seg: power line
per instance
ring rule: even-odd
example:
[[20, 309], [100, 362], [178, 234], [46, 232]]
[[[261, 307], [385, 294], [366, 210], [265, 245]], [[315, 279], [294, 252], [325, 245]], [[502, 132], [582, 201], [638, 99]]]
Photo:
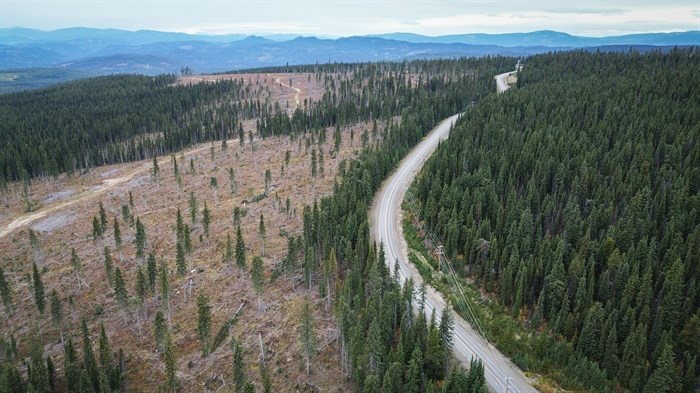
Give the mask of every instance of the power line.
[[[418, 206], [412, 193], [409, 188], [406, 193], [406, 206], [410, 208], [413, 213], [418, 215], [423, 222], [426, 223], [425, 227], [427, 234], [427, 238], [430, 242], [432, 247], [439, 250], [438, 253], [444, 257], [448, 268], [447, 271], [448, 275], [457, 286], [463, 305], [467, 312], [467, 318], [476, 331], [483, 337], [487, 339], [487, 334], [464, 292], [453, 267], [447, 256], [444, 252], [444, 247], [439, 240], [433, 231], [429, 228], [428, 223]], [[442, 268], [442, 261], [440, 257], [440, 265]]]

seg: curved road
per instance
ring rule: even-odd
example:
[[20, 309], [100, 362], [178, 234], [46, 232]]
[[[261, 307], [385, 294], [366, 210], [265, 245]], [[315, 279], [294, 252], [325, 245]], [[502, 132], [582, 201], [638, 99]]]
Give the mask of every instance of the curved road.
[[[454, 115], [441, 123], [429, 133], [427, 137], [404, 158], [399, 167], [386, 181], [375, 197], [371, 211], [371, 228], [372, 238], [378, 242], [383, 242], [387, 265], [392, 269], [395, 260], [399, 260], [401, 281], [405, 281], [407, 277], [412, 276], [416, 286], [420, 286], [422, 279], [413, 265], [408, 262], [408, 251], [401, 224], [401, 206], [406, 190], [423, 164], [436, 148], [439, 141], [447, 137], [452, 126], [460, 115]], [[480, 359], [484, 366], [484, 374], [490, 391], [508, 393], [520, 392], [524, 393], [537, 392], [528, 382], [524, 374], [503, 355], [471, 328], [470, 324], [453, 312], [454, 326], [454, 354], [466, 366], [473, 357]], [[426, 296], [426, 312], [429, 316], [434, 308], [439, 319], [446, 302], [432, 287], [428, 286]]]
[[503, 73], [495, 76], [494, 78], [496, 81], [496, 89], [499, 94], [504, 92], [510, 88], [506, 81], [508, 76], [515, 74], [521, 69], [522, 65], [518, 62], [514, 71]]

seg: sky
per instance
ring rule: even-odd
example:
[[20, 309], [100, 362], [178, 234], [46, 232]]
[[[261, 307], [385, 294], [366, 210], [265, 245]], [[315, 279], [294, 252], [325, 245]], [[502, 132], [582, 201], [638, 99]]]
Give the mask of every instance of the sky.
[[452, 0], [419, 1], [415, 0], [307, 0], [303, 1], [237, 0], [174, 0], [0, 0], [0, 28], [25, 27], [48, 30], [70, 27], [117, 28], [128, 30], [145, 29], [182, 32], [194, 34], [295, 34], [325, 36], [344, 36], [404, 32], [435, 36], [451, 34], [528, 32], [538, 30], [556, 30], [576, 35], [599, 36], [652, 32], [666, 32], [700, 30], [700, 0], [572, 1], [551, 0], [547, 1], [498, 0], [490, 1]]

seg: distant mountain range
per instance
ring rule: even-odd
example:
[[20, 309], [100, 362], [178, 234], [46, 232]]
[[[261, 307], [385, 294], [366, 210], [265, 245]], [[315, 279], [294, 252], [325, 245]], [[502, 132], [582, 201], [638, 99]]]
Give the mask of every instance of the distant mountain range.
[[[188, 66], [196, 73], [205, 73], [283, 65], [335, 62], [386, 61], [407, 59], [494, 55], [523, 56], [550, 51], [589, 48], [607, 50], [628, 50], [631, 46], [646, 51], [657, 47], [700, 45], [700, 31], [640, 34], [611, 37], [582, 37], [554, 31], [508, 34], [467, 34], [432, 37], [406, 33], [398, 33], [330, 39], [292, 35], [248, 36], [239, 34], [219, 35], [205, 35], [152, 31], [152, 30], [129, 31], [113, 29], [69, 28], [50, 32], [23, 28], [0, 28], [0, 92], [20, 78], [24, 69], [61, 69], [68, 75], [101, 75], [119, 73], [139, 73], [153, 75], [163, 73], [178, 73], [182, 67]], [[12, 70], [12, 78], [3, 77], [2, 73]]]
[[573, 48], [607, 46], [638, 45], [669, 46], [675, 46], [700, 45], [700, 31], [693, 31], [673, 33], [651, 33], [601, 37], [590, 37], [576, 36], [556, 31], [545, 30], [528, 33], [482, 34], [472, 34], [450, 35], [432, 37], [409, 33], [396, 33], [373, 35], [376, 37], [397, 40], [414, 43], [459, 43], [477, 45], [495, 45], [505, 47], [531, 46], [558, 47], [569, 47]]

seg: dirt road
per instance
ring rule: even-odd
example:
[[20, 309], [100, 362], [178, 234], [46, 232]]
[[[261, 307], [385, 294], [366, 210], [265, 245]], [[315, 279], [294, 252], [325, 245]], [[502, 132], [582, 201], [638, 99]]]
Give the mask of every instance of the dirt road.
[[[92, 200], [126, 183], [141, 174], [148, 173], [152, 167], [152, 161], [148, 161], [137, 168], [122, 176], [106, 179], [99, 185], [77, 194], [67, 200], [63, 200], [54, 204], [49, 205], [36, 211], [25, 214], [15, 219], [0, 231], [0, 240], [14, 231], [30, 224], [38, 220], [49, 216], [74, 205]], [[189, 151], [184, 155], [187, 156], [210, 148], [210, 144], [205, 144], [197, 148]], [[158, 162], [159, 165], [166, 165], [165, 159], [161, 158]], [[238, 143], [238, 140], [228, 140], [228, 144]]]

